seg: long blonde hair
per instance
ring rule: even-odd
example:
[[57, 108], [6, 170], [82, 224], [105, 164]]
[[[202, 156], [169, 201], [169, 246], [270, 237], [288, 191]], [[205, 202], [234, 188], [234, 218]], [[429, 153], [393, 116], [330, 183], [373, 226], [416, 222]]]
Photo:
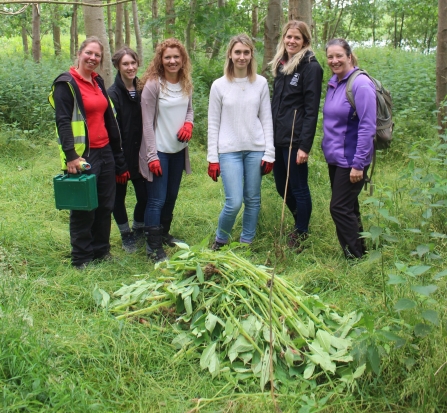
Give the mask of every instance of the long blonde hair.
[[164, 68], [162, 60], [164, 51], [168, 48], [178, 48], [179, 51], [182, 58], [182, 68], [178, 71], [179, 78], [179, 82], [182, 88], [182, 93], [187, 96], [191, 95], [193, 88], [191, 72], [192, 72], [191, 63], [188, 53], [182, 43], [177, 39], [173, 38], [169, 38], [160, 43], [157, 47], [153, 58], [143, 75], [139, 83], [138, 89], [142, 90], [145, 84], [149, 80], [156, 80], [161, 79], [161, 84], [162, 88], [165, 87], [166, 80], [164, 74]]
[[[273, 59], [269, 63], [271, 66], [273, 76], [276, 77], [279, 65], [280, 65], [281, 61], [285, 61], [282, 71], [285, 75], [291, 74], [301, 61], [305, 54], [309, 51], [311, 51], [313, 56], [311, 45], [311, 34], [309, 26], [304, 21], [292, 20], [285, 24], [282, 29], [281, 39], [277, 47], [277, 51]], [[298, 29], [303, 37], [303, 48], [289, 60], [286, 50], [284, 39], [289, 29]]]
[[256, 61], [254, 55], [254, 47], [253, 43], [251, 39], [248, 35], [244, 34], [240, 34], [233, 37], [230, 41], [227, 48], [226, 53], [224, 68], [224, 75], [232, 82], [234, 78], [234, 64], [230, 57], [232, 50], [236, 43], [240, 43], [249, 48], [251, 53], [251, 58], [250, 62], [247, 67], [247, 76], [249, 81], [252, 82], [256, 80]]

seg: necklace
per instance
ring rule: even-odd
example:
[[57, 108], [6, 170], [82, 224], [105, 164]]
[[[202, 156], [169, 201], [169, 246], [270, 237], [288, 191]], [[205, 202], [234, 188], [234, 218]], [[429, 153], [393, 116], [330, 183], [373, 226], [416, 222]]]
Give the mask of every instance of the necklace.
[[243, 80], [245, 81], [238, 82], [234, 81], [234, 82], [239, 88], [240, 89], [243, 91], [245, 91], [245, 87], [246, 87], [247, 80]]

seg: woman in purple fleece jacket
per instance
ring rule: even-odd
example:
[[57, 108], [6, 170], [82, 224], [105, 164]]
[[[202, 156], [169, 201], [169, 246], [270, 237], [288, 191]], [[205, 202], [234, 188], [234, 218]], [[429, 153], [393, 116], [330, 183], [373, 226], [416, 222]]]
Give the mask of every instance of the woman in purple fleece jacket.
[[330, 211], [335, 224], [338, 238], [345, 255], [349, 259], [362, 257], [366, 251], [363, 240], [359, 238], [359, 232], [363, 231], [360, 214], [358, 196], [362, 188], [373, 153], [373, 141], [376, 130], [376, 97], [374, 85], [367, 76], [358, 76], [355, 80], [352, 88], [356, 110], [351, 106], [346, 96], [346, 86], [349, 76], [358, 69], [356, 65], [357, 61], [348, 43], [343, 39], [331, 39], [326, 46], [327, 63], [334, 74], [329, 81], [323, 112], [323, 130], [324, 134], [322, 144], [323, 153], [328, 163], [332, 194], [330, 205]]

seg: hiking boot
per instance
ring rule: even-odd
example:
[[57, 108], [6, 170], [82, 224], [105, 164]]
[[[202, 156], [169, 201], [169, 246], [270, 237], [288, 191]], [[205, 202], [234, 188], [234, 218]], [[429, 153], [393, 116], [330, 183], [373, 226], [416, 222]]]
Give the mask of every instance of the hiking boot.
[[84, 262], [76, 265], [73, 265], [73, 268], [79, 271], [83, 271], [88, 267], [91, 262], [92, 261], [86, 261], [88, 262]]
[[304, 246], [302, 245], [304, 241], [308, 239], [308, 233], [301, 233], [301, 234], [296, 231], [292, 231], [288, 236], [287, 244], [289, 248], [293, 249], [298, 254], [302, 252], [304, 248]]
[[217, 240], [215, 241], [214, 242], [211, 247], [211, 250], [216, 251], [218, 251], [226, 245], [228, 244], [224, 243], [218, 242]]
[[164, 250], [162, 245], [162, 241], [163, 227], [161, 226], [157, 226], [145, 227], [144, 232], [145, 230], [146, 242], [146, 250], [148, 258], [156, 263], [167, 260], [167, 256]]
[[163, 245], [166, 245], [170, 247], [174, 247], [176, 246], [175, 242], [185, 242], [181, 240], [176, 238], [172, 235], [169, 233], [171, 225], [173, 219], [173, 215], [170, 216], [172, 217], [166, 218], [161, 217], [161, 224], [163, 228], [162, 241]]
[[134, 233], [130, 232], [127, 232], [121, 233], [122, 243], [122, 249], [127, 253], [134, 253], [137, 251], [136, 240]]

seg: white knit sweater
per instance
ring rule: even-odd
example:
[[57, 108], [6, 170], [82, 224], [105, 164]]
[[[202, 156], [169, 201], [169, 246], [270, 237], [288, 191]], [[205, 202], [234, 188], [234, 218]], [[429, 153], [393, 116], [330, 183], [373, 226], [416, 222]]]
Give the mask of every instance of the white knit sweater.
[[255, 81], [251, 83], [247, 78], [236, 78], [230, 81], [224, 76], [213, 82], [210, 93], [208, 115], [208, 162], [215, 163], [219, 162], [218, 154], [243, 151], [263, 151], [264, 155], [262, 159], [268, 162], [274, 162], [275, 156], [273, 141], [273, 129], [270, 99], [267, 81], [264, 77], [257, 75]]

